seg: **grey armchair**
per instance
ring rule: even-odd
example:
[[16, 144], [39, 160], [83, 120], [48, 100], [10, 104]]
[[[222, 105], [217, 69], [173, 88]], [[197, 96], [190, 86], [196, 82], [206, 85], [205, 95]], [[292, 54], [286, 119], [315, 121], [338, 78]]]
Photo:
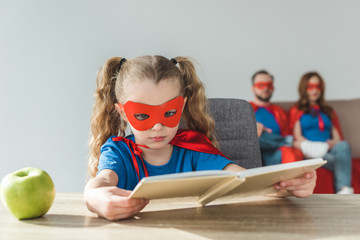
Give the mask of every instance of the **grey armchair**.
[[214, 119], [216, 124], [215, 129], [216, 135], [222, 152], [234, 162], [245, 168], [253, 168], [262, 166], [260, 150], [256, 127], [256, 122], [254, 112], [251, 106], [247, 101], [240, 99], [214, 98], [209, 99], [209, 110]]

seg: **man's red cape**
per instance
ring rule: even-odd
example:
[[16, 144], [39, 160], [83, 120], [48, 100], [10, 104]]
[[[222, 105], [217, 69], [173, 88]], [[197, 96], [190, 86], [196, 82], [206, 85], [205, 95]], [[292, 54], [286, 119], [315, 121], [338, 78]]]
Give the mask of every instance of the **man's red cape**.
[[[288, 130], [290, 134], [293, 134], [293, 129], [295, 124], [301, 117], [304, 113], [304, 111], [298, 109], [297, 105], [293, 105], [289, 110], [289, 130]], [[331, 120], [333, 125], [337, 130], [342, 140], [343, 140], [343, 136], [340, 125], [338, 117], [335, 111], [332, 112]]]
[[[288, 118], [286, 113], [284, 109], [279, 106], [275, 104], [269, 104], [269, 105], [265, 107], [274, 117], [280, 129], [280, 134], [283, 136], [289, 135]], [[301, 151], [298, 149], [286, 146], [283, 146], [278, 149], [281, 151], [281, 162], [284, 163], [294, 162], [303, 159], [303, 155]], [[253, 108], [255, 113], [258, 110], [259, 106], [252, 102], [250, 102], [250, 103]]]
[[[283, 109], [279, 106], [275, 104], [270, 104], [269, 106], [263, 107], [266, 109], [273, 115], [275, 119], [279, 126], [281, 135], [284, 136], [288, 135], [288, 126], [287, 128], [288, 120], [287, 115], [284, 109]], [[250, 102], [250, 103], [253, 108], [255, 113], [258, 110], [259, 106], [252, 102]]]

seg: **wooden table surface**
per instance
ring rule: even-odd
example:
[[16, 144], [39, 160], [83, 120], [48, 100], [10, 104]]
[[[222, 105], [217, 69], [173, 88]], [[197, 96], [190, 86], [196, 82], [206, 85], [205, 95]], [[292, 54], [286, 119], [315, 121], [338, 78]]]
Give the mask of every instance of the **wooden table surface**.
[[360, 195], [316, 195], [303, 199], [291, 197], [287, 198], [279, 198], [259, 197], [247, 199], [230, 198], [218, 200], [204, 207], [199, 207], [189, 198], [181, 201], [169, 200], [153, 200], [141, 213], [130, 219], [112, 222], [99, 218], [87, 210], [81, 193], [57, 193], [54, 204], [48, 213], [40, 218], [20, 221], [15, 218], [0, 204], [0, 240], [17, 239], [21, 240], [40, 239], [95, 239], [99, 240], [106, 239], [198, 239], [360, 239]]

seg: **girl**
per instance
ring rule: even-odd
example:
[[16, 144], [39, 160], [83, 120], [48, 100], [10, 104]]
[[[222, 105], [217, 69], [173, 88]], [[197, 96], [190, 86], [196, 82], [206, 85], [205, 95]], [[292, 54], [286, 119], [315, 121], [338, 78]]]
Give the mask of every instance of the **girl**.
[[[193, 65], [189, 59], [182, 57], [178, 57], [170, 60], [161, 56], [144, 56], [128, 60], [116, 57], [109, 59], [98, 74], [94, 109], [91, 122], [91, 130], [89, 171], [93, 178], [87, 184], [84, 192], [84, 196], [88, 209], [110, 220], [126, 218], [135, 215], [149, 202], [145, 199], [128, 199], [129, 195], [138, 182], [145, 176], [149, 176], [180, 172], [203, 170], [221, 170], [240, 171], [244, 169], [226, 158], [217, 148], [217, 143], [214, 133], [214, 122], [206, 110], [207, 103], [203, 84], [197, 76]], [[302, 178], [283, 181], [274, 188], [287, 190], [292, 194], [299, 197], [305, 197], [311, 195], [315, 185], [315, 171], [308, 173]], [[182, 116], [187, 130], [178, 130], [179, 122]], [[128, 124], [133, 134], [125, 137], [125, 129]]]
[[349, 144], [343, 140], [341, 131], [337, 116], [332, 107], [326, 104], [324, 97], [325, 85], [323, 78], [317, 72], [310, 72], [303, 75], [300, 81], [298, 89], [300, 97], [297, 103], [289, 110], [290, 118], [290, 128], [294, 135], [295, 139], [294, 146], [302, 150], [305, 156], [310, 157], [322, 157], [328, 161], [324, 167], [328, 168], [334, 172], [335, 189], [337, 193], [353, 193], [351, 186], [351, 153]]

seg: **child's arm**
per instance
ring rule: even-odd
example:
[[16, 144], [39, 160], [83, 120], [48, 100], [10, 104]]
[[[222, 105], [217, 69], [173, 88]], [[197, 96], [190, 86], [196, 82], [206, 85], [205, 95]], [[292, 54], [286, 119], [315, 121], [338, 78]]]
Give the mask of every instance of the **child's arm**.
[[128, 197], [131, 192], [117, 187], [118, 177], [116, 173], [111, 170], [102, 170], [97, 176], [89, 181], [86, 186], [84, 192], [84, 199], [87, 206], [89, 210], [109, 220], [115, 220], [127, 218], [134, 215], [144, 208], [148, 202], [148, 200], [142, 199], [129, 199]]
[[[310, 172], [305, 173], [304, 177], [287, 180], [282, 181], [274, 185], [275, 190], [276, 189], [280, 191], [275, 195], [279, 196], [281, 196], [292, 195], [298, 197], [306, 197], [311, 196], [313, 192], [316, 184], [316, 172], [315, 170]], [[231, 163], [230, 162], [223, 170], [233, 171], [237, 172], [245, 170], [245, 169], [235, 164]]]

